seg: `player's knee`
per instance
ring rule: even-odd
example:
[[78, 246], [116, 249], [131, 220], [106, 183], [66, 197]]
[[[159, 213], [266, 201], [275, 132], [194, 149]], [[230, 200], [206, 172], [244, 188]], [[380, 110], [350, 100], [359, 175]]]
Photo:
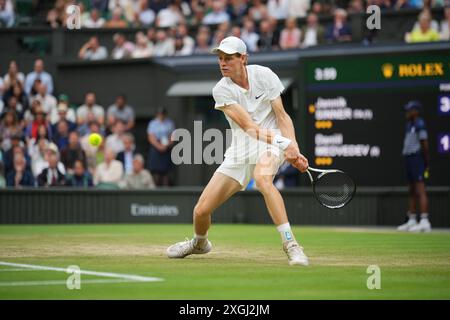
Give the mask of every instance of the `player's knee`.
[[255, 184], [259, 191], [263, 193], [266, 192], [270, 191], [273, 187], [273, 181], [272, 176], [266, 175], [256, 175], [255, 178]]
[[197, 203], [194, 208], [194, 216], [199, 217], [203, 217], [209, 215], [210, 213], [206, 206], [205, 205], [201, 203]]

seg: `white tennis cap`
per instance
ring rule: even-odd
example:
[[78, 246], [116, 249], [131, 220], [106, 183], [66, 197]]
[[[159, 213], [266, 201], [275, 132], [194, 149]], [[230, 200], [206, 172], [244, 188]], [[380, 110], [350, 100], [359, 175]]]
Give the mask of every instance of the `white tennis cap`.
[[245, 54], [247, 53], [247, 49], [245, 43], [240, 38], [232, 36], [229, 36], [221, 41], [219, 47], [212, 49], [212, 53], [216, 54], [219, 50], [227, 54], [233, 54], [237, 53], [241, 54]]

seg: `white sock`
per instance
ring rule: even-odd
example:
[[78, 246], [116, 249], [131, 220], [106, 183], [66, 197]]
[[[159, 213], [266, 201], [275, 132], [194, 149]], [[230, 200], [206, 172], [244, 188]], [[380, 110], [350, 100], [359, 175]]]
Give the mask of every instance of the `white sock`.
[[421, 213], [420, 217], [421, 219], [422, 220], [427, 220], [428, 218], [428, 213]]
[[408, 212], [407, 215], [410, 221], [411, 220], [416, 220], [416, 214]]
[[208, 235], [208, 233], [207, 233], [204, 235], [199, 235], [194, 233], [194, 245], [197, 246], [203, 247], [206, 242]]
[[277, 227], [278, 232], [280, 233], [281, 237], [283, 243], [289, 241], [295, 241], [294, 235], [293, 234], [289, 223], [285, 223], [278, 226]]

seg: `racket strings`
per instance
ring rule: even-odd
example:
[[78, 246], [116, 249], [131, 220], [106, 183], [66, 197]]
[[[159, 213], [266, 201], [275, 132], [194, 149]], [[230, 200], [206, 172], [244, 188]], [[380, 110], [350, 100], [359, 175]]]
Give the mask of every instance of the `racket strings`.
[[327, 207], [332, 208], [337, 208], [342, 207], [349, 202], [352, 198], [355, 191], [355, 184], [353, 180], [346, 174], [342, 172], [331, 172], [320, 175], [317, 181], [316, 180], [314, 191], [318, 200]]

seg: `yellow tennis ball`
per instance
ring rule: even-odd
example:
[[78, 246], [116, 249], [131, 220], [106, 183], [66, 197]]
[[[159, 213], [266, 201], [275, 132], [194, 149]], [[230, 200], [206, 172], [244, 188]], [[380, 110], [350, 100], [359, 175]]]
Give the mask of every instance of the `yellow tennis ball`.
[[89, 137], [89, 143], [93, 146], [99, 146], [102, 142], [102, 136], [100, 134], [96, 133], [91, 133]]

